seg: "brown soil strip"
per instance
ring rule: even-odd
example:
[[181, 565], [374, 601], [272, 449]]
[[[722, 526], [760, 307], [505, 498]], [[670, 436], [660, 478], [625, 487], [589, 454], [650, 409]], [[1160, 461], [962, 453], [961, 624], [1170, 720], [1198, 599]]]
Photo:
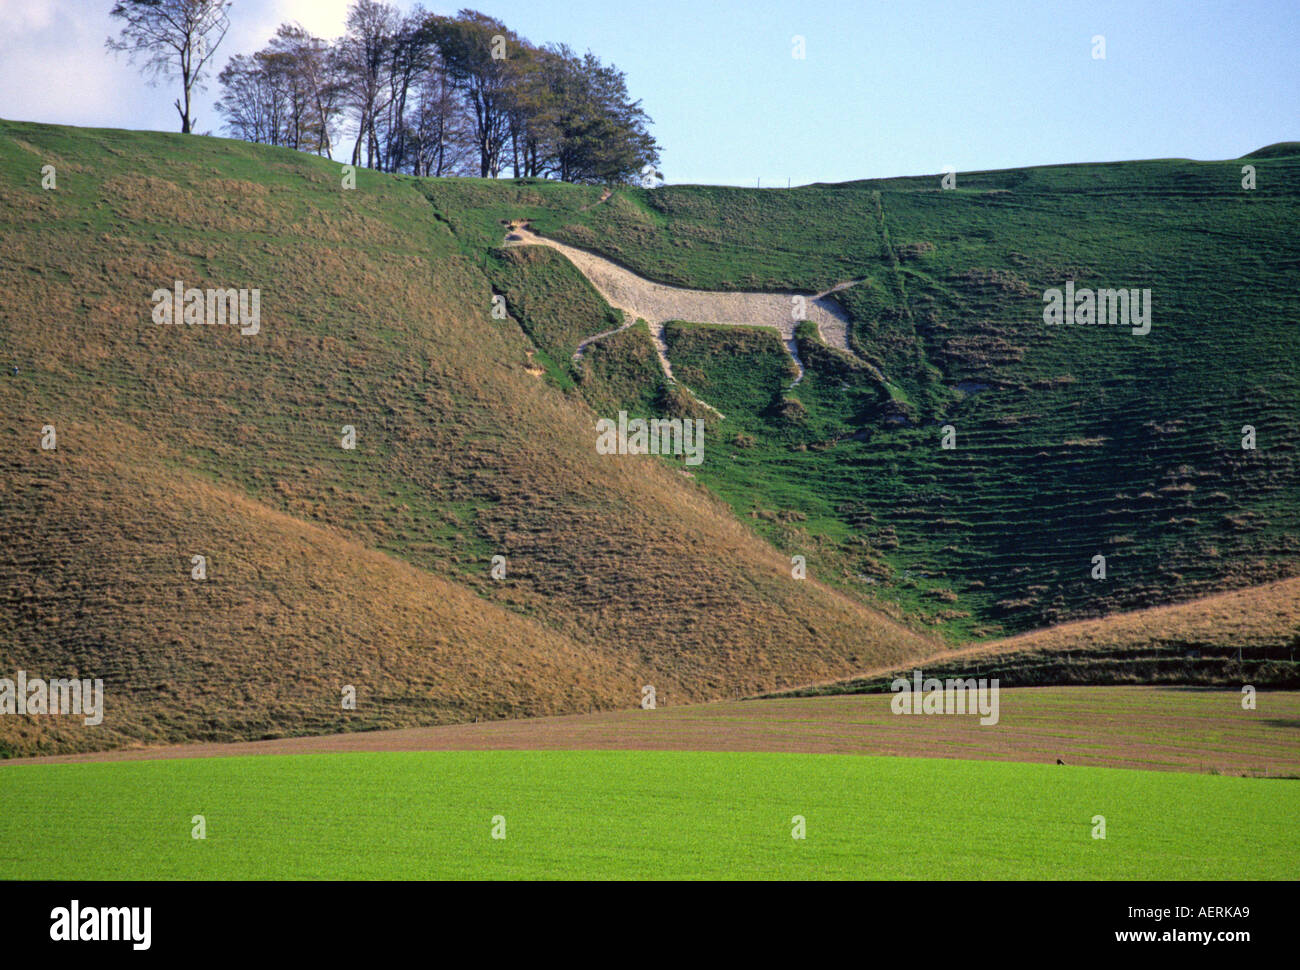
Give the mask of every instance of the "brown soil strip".
[[977, 715], [893, 715], [888, 694], [727, 702], [644, 711], [639, 709], [581, 715], [226, 744], [201, 744], [13, 760], [10, 764], [362, 751], [603, 749], [801, 752], [960, 758], [1055, 764], [1059, 758], [1068, 766], [1101, 766], [1246, 775], [1300, 775], [1300, 692], [1260, 692], [1257, 711], [1244, 711], [1237, 692], [1145, 687], [1010, 688], [1001, 691], [999, 724], [981, 727]]

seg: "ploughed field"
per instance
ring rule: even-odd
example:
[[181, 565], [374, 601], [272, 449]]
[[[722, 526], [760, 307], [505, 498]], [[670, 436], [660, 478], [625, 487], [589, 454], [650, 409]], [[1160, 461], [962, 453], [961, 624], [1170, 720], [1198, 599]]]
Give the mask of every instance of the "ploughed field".
[[1082, 765], [1272, 777], [1300, 775], [1300, 692], [1260, 691], [1253, 710], [1242, 709], [1241, 692], [1171, 687], [1001, 688], [995, 723], [981, 725], [981, 715], [896, 715], [891, 710], [894, 694], [810, 697], [673, 706], [671, 696], [655, 711], [635, 709], [588, 714], [237, 743], [144, 748], [33, 760], [49, 762], [160, 759], [247, 755], [442, 750], [584, 750], [595, 749], [762, 752], [912, 756], [1064, 764], [1063, 772]]

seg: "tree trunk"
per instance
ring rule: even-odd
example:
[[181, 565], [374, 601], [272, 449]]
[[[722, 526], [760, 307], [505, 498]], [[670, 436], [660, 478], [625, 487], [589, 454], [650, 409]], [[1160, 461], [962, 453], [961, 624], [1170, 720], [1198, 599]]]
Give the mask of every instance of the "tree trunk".
[[192, 82], [188, 66], [184, 66], [182, 72], [182, 78], [184, 101], [183, 110], [178, 98], [175, 105], [181, 118], [181, 133], [191, 133], [191, 90]]

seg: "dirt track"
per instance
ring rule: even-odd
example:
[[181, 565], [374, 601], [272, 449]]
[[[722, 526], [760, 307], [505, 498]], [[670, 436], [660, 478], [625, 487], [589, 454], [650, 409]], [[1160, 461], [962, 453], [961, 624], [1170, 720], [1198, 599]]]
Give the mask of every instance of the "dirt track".
[[1145, 687], [1011, 688], [1001, 691], [999, 724], [982, 727], [974, 715], [893, 715], [887, 695], [726, 702], [643, 711], [638, 709], [583, 715], [228, 744], [202, 744], [16, 760], [4, 764], [363, 751], [533, 749], [707, 750], [836, 753], [945, 757], [1083, 765], [1246, 774], [1300, 775], [1300, 692], [1260, 692], [1257, 711], [1242, 711], [1239, 692]]

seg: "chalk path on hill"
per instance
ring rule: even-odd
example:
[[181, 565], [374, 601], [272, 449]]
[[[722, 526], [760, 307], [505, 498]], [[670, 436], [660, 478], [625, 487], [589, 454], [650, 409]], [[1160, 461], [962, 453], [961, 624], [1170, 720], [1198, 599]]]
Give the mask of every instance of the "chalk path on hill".
[[[588, 280], [607, 303], [623, 312], [626, 320], [621, 327], [588, 337], [579, 344], [573, 359], [580, 360], [588, 346], [630, 327], [638, 318], [646, 321], [663, 371], [668, 380], [675, 383], [664, 337], [664, 324], [673, 321], [775, 329], [799, 371], [792, 387], [802, 379], [805, 370], [797, 352], [795, 331], [801, 320], [795, 319], [793, 295], [776, 293], [711, 291], [681, 288], [649, 281], [603, 257], [534, 233], [525, 221], [510, 225], [506, 246], [545, 245], [562, 253]], [[804, 297], [804, 317], [817, 326], [820, 339], [828, 346], [855, 357], [847, 342], [848, 317], [828, 296], [862, 281], [843, 282], [828, 290]]]

